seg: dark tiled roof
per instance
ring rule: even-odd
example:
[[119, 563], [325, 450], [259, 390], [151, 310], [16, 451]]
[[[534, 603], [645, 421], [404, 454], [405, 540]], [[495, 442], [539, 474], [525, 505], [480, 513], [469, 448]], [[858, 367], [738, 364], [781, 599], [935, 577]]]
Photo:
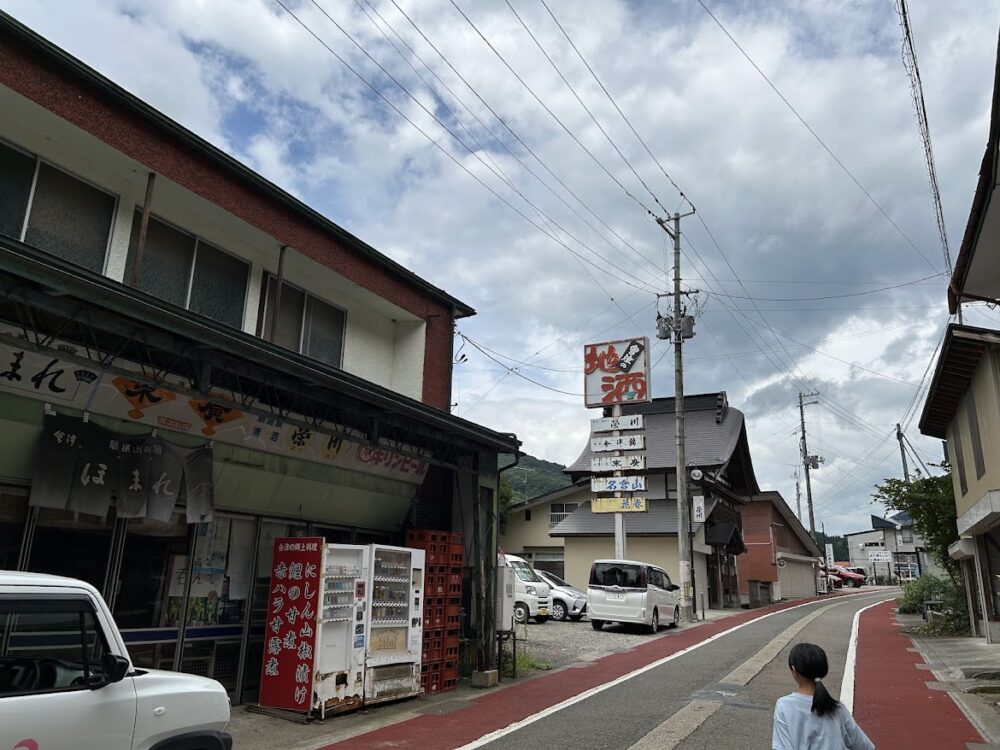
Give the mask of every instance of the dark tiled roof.
[[[676, 500], [649, 500], [647, 504], [648, 510], [644, 512], [625, 513], [626, 534], [634, 536], [676, 535], [678, 526]], [[613, 536], [613, 513], [592, 513], [588, 502], [583, 504], [550, 531], [550, 536], [558, 537], [577, 536]], [[695, 524], [693, 529], [697, 533], [702, 524]], [[711, 507], [706, 507], [706, 514], [711, 513]]]

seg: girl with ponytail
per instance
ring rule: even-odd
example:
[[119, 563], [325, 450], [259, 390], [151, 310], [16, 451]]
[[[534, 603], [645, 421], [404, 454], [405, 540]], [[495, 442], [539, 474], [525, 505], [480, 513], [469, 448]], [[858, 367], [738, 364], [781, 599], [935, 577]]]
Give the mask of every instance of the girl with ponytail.
[[789, 657], [789, 668], [797, 687], [796, 691], [778, 700], [775, 711], [772, 744], [772, 750], [875, 750], [875, 746], [858, 726], [846, 708], [830, 694], [821, 681], [828, 673], [827, 656], [821, 647], [808, 643], [799, 643], [792, 648]]

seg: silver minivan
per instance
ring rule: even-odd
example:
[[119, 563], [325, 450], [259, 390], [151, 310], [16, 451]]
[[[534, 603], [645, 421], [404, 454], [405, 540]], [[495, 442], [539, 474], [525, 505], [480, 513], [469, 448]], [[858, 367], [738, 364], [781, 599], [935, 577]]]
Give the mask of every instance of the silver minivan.
[[621, 560], [595, 560], [592, 565], [588, 589], [589, 615], [592, 626], [595, 630], [600, 630], [606, 622], [633, 623], [645, 625], [654, 633], [658, 631], [661, 623], [669, 623], [671, 627], [676, 627], [679, 621], [679, 586], [673, 584], [665, 571], [660, 567], [639, 561]]

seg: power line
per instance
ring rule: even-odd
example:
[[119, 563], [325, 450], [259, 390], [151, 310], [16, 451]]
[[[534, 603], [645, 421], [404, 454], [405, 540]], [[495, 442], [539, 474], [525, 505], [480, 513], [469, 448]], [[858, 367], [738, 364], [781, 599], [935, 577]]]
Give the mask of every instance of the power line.
[[540, 382], [528, 377], [514, 368], [509, 367], [491, 354], [483, 347], [473, 340], [458, 331], [457, 333], [460, 337], [482, 353], [486, 357], [510, 372], [530, 383], [550, 391], [565, 395], [579, 397], [583, 397], [584, 393], [575, 393], [561, 390]]
[[893, 285], [875, 288], [858, 292], [846, 293], [841, 294], [810, 297], [788, 298], [774, 298], [745, 296], [714, 292], [712, 294], [733, 299], [739, 299], [763, 302], [784, 302], [815, 301], [859, 297], [914, 285], [936, 278], [944, 276], [944, 273], [937, 273], [922, 278]]
[[937, 268], [899, 226], [881, 205], [854, 175], [797, 110], [756, 63], [722, 23], [712, 12], [703, 0], [697, 0], [699, 4], [719, 27], [744, 57], [788, 108], [828, 154], [899, 234], [930, 267], [936, 270]]

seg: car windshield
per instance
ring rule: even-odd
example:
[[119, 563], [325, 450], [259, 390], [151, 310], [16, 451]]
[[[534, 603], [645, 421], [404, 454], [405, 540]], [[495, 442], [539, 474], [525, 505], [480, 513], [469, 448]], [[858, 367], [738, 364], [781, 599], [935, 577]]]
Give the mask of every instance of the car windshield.
[[553, 585], [565, 587], [569, 587], [569, 584], [565, 581], [552, 573], [544, 572], [543, 577]]
[[590, 584], [597, 586], [617, 586], [625, 588], [642, 588], [640, 565], [614, 562], [594, 563], [591, 573]]
[[522, 581], [535, 583], [538, 582], [544, 582], [532, 568], [522, 561], [518, 560], [510, 560], [509, 563], [514, 570], [516, 574]]

